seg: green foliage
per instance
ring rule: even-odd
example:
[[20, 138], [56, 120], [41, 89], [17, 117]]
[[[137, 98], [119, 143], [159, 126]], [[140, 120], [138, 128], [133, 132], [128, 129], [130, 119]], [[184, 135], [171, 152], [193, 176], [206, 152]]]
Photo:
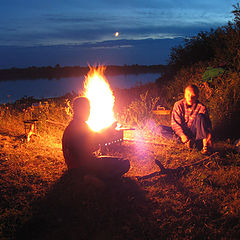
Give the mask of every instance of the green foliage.
[[211, 83], [215, 77], [219, 76], [219, 75], [224, 73], [224, 69], [223, 68], [219, 68], [207, 67], [207, 68], [203, 75], [203, 80], [207, 82]]

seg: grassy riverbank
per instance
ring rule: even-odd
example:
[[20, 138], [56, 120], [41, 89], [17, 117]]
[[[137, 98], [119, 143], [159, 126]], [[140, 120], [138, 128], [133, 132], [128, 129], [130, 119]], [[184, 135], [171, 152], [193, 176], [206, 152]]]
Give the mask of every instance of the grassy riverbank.
[[[66, 112], [66, 98], [60, 98], [44, 101], [36, 107], [20, 104], [13, 106], [1, 106], [0, 157], [1, 172], [0, 183], [1, 196], [0, 207], [0, 239], [7, 239], [23, 238], [28, 239], [206, 239], [238, 239], [240, 235], [240, 206], [240, 193], [239, 189], [240, 177], [240, 154], [235, 152], [231, 141], [216, 141], [215, 146], [216, 153], [209, 157], [203, 156], [195, 149], [189, 150], [173, 141], [162, 139], [157, 132], [158, 123], [168, 123], [169, 117], [164, 118], [151, 116], [151, 124], [140, 126], [135, 133], [142, 141], [124, 142], [119, 146], [108, 150], [111, 155], [119, 156], [128, 158], [131, 163], [131, 169], [120, 181], [101, 183], [88, 179], [84, 180], [77, 176], [67, 174], [61, 148], [61, 139], [64, 127], [70, 119]], [[37, 126], [37, 135], [33, 135], [28, 143], [24, 136], [24, 125], [22, 121], [31, 118], [38, 119]], [[170, 170], [158, 175], [144, 179], [137, 178], [137, 176], [144, 176], [160, 170], [155, 163], [155, 159], [160, 160], [164, 167]], [[137, 103], [141, 105], [146, 99], [142, 95], [142, 101], [136, 101], [131, 104], [129, 109], [138, 107]]]

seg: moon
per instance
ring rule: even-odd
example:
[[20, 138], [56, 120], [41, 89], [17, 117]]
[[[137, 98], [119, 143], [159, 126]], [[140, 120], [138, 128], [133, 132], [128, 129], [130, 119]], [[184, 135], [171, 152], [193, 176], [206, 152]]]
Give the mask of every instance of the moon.
[[119, 32], [116, 32], [115, 35], [115, 37], [118, 37], [119, 36]]

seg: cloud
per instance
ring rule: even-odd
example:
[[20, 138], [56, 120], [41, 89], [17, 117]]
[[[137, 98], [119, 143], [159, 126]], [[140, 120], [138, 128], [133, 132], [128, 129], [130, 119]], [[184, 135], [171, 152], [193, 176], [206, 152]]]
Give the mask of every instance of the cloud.
[[100, 16], [94, 16], [96, 17], [88, 16], [76, 16], [74, 17], [72, 16], [48, 14], [46, 15], [44, 15], [44, 16], [47, 21], [59, 24], [64, 24], [68, 23], [73, 24], [71, 23], [78, 24], [76, 23], [86, 24], [90, 24], [98, 22], [109, 21], [109, 19], [108, 17]]
[[169, 53], [171, 47], [178, 45], [184, 41], [181, 37], [176, 39], [163, 39], [127, 40], [105, 41], [91, 44], [89, 43], [74, 45], [39, 46], [37, 47], [0, 47], [0, 68], [20, 67], [37, 66], [44, 66], [60, 64], [62, 66], [69, 66], [78, 65], [85, 66], [88, 64], [94, 65], [99, 63], [100, 64], [112, 65], [137, 64], [149, 65], [156, 64], [163, 64], [167, 61]]
[[94, 47], [94, 46], [91, 48], [97, 50], [102, 49], [107, 50], [105, 49], [109, 50], [107, 49], [112, 49], [127, 48], [131, 48], [134, 46], [130, 45], [116, 45], [112, 46], [98, 46]]
[[21, 5], [19, 0], [12, 0], [10, 5], [6, 0], [1, 8], [0, 13], [2, 17], [2, 26], [6, 26], [0, 29], [0, 45], [14, 45], [18, 43], [22, 46], [65, 44], [81, 43], [85, 41], [96, 41], [111, 40], [114, 32], [120, 31], [120, 38], [135, 39], [155, 38], [170, 37], [187, 36], [195, 34], [200, 31], [205, 31], [218, 26], [221, 26], [229, 20], [226, 16], [232, 6], [225, 0], [221, 0], [221, 4], [218, 2], [206, 0], [196, 1], [187, 1], [180, 0], [173, 2], [166, 0], [150, 0], [146, 2], [145, 0], [124, 0], [119, 2], [107, 0], [102, 0], [100, 5], [98, 1], [85, 1], [71, 0], [67, 2], [62, 0], [40, 1], [35, 5], [30, 1], [24, 1]]
[[[201, 31], [206, 31], [225, 25], [230, 19], [230, 13], [233, 5], [227, 0], [188, 0], [178, 0], [174, 1], [164, 0], [123, 0], [119, 1], [105, 0], [100, 1], [94, 0], [50, 0], [35, 1], [25, 0], [2, 0], [0, 11], [1, 16], [0, 41], [0, 53], [1, 57], [0, 67], [5, 66], [54, 65], [58, 63], [68, 65], [99, 61], [108, 63], [125, 64], [137, 63], [152, 64], [162, 63], [167, 59], [170, 47], [179, 42], [184, 38], [197, 35]], [[120, 34], [117, 40], [114, 34], [117, 30]]]
[[81, 44], [87, 42], [93, 43], [108, 40], [116, 40], [114, 34], [117, 30], [120, 33], [119, 39], [137, 40], [149, 38], [158, 39], [195, 36], [199, 31], [207, 31], [218, 26], [218, 25], [211, 24], [201, 21], [189, 24], [180, 21], [166, 24], [165, 23], [149, 24], [148, 23], [135, 25], [130, 23], [123, 26], [117, 24], [113, 24], [113, 22], [117, 22], [117, 19], [109, 20], [109, 23], [107, 18], [98, 18], [99, 23], [100, 19], [105, 22], [104, 24], [98, 23], [90, 26], [80, 22], [81, 21], [87, 22], [87, 18], [83, 17], [77, 18], [69, 18], [64, 25], [65, 17], [59, 17], [47, 16], [53, 19], [51, 21], [55, 21], [59, 24], [52, 26], [50, 24], [48, 28], [40, 27], [40, 28], [20, 30], [16, 29], [8, 32], [7, 34], [1, 33], [0, 45], [36, 46], [41, 45], [49, 46], [63, 44]]

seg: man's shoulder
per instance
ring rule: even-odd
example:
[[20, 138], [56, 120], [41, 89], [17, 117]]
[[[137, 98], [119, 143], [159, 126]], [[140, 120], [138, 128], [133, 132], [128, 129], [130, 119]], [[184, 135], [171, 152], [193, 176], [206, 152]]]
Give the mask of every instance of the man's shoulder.
[[73, 127], [74, 129], [74, 125], [72, 119], [66, 127], [64, 131], [65, 132], [63, 133], [68, 132], [72, 130]]
[[177, 101], [176, 104], [183, 104], [184, 103], [184, 99], [181, 99]]
[[71, 120], [67, 127], [66, 127], [64, 131], [63, 136], [67, 136], [68, 137], [74, 135], [79, 134], [79, 132], [84, 131], [81, 129], [86, 129], [80, 125], [82, 124], [80, 124], [73, 120]]
[[184, 104], [184, 99], [180, 99], [182, 100], [177, 100], [179, 101], [175, 102], [174, 107], [176, 108], [180, 106], [183, 106]]

